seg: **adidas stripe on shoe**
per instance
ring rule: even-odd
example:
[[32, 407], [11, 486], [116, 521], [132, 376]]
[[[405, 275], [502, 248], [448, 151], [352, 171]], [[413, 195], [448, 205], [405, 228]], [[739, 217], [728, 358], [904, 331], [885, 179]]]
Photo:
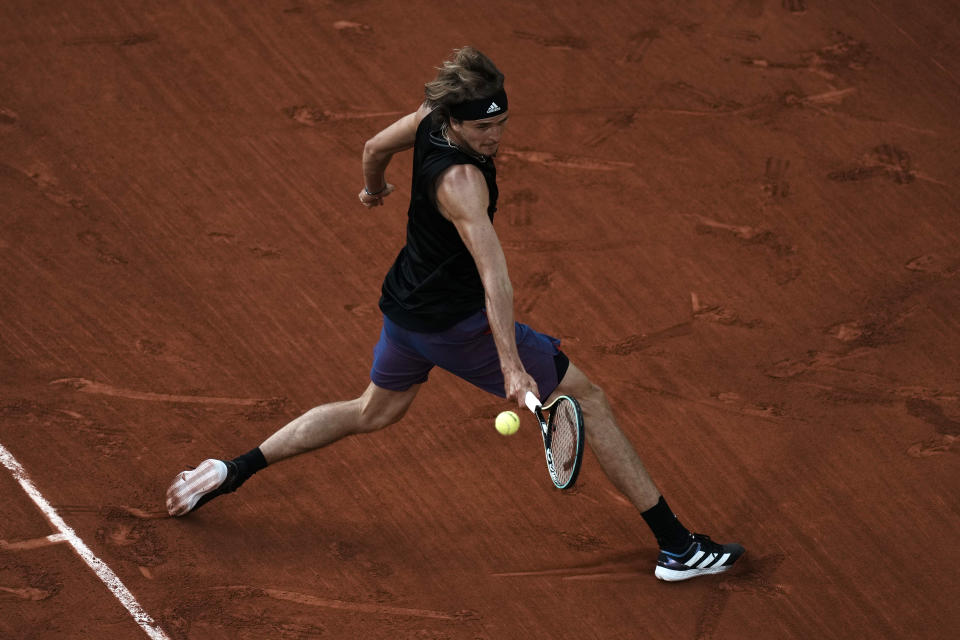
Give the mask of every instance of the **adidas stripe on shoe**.
[[729, 569], [746, 550], [740, 545], [735, 543], [721, 545], [712, 541], [708, 536], [701, 534], [693, 534], [691, 543], [687, 549], [680, 553], [671, 553], [661, 549], [658, 558], [655, 576], [659, 579], [667, 581], [680, 581], [703, 575], [715, 574], [723, 572]]
[[238, 470], [235, 462], [212, 459], [207, 459], [200, 463], [195, 469], [183, 471], [177, 475], [167, 491], [166, 498], [166, 506], [170, 516], [182, 516], [198, 508], [215, 497], [236, 490]]

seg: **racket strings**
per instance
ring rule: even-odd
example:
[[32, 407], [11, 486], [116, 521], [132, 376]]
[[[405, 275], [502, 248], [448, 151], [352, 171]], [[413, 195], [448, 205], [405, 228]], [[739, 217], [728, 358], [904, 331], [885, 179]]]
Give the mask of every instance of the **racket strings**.
[[558, 480], [561, 484], [565, 484], [570, 478], [574, 470], [578, 451], [578, 435], [579, 427], [575, 411], [571, 402], [561, 401], [552, 416], [551, 427], [552, 434], [551, 447]]

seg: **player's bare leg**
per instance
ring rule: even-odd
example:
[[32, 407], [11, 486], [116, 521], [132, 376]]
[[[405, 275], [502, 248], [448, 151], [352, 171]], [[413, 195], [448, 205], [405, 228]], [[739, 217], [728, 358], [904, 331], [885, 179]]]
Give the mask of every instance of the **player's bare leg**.
[[660, 493], [633, 446], [617, 424], [611, 407], [602, 389], [592, 383], [576, 366], [571, 363], [561, 383], [551, 397], [558, 395], [570, 395], [578, 400], [584, 415], [585, 439], [595, 454], [602, 468], [615, 487], [619, 490], [642, 512], [654, 506], [660, 498]]
[[571, 364], [563, 380], [553, 395], [568, 394], [578, 399], [584, 414], [585, 436], [605, 473], [616, 487], [635, 505], [654, 534], [660, 547], [655, 574], [660, 580], [677, 581], [728, 571], [744, 552], [743, 546], [735, 543], [719, 544], [702, 534], [692, 534], [681, 524], [660, 493], [632, 445], [617, 425], [611, 408], [603, 391], [591, 382], [581, 371]]
[[420, 384], [401, 392], [392, 391], [378, 387], [371, 383], [360, 397], [350, 401], [330, 403], [314, 408], [287, 424], [272, 435], [259, 447], [233, 460], [206, 459], [195, 468], [179, 473], [167, 490], [166, 503], [169, 515], [180, 516], [189, 513], [217, 496], [234, 491], [254, 473], [272, 463], [326, 446], [346, 436], [375, 431], [398, 421], [403, 417], [416, 396]]
[[262, 443], [260, 449], [269, 464], [303, 453], [326, 446], [346, 436], [375, 431], [399, 421], [410, 407], [421, 385], [415, 385], [402, 392], [388, 390], [370, 383], [363, 395], [353, 400], [322, 405], [310, 410], [281, 428]]

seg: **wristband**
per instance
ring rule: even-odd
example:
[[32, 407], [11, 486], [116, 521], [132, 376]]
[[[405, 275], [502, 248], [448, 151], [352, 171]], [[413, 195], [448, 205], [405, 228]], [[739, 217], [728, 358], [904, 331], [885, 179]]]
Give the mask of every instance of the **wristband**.
[[383, 188], [380, 190], [376, 192], [370, 192], [368, 188], [364, 185], [364, 193], [369, 196], [377, 196], [383, 193], [386, 189], [386, 183]]

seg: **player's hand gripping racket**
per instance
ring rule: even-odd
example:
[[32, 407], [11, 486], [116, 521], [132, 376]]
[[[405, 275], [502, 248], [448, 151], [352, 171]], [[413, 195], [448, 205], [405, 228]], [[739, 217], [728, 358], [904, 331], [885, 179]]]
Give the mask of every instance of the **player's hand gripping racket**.
[[582, 459], [584, 443], [584, 428], [582, 414], [579, 404], [574, 398], [567, 396], [560, 396], [547, 406], [543, 406], [539, 400], [533, 393], [528, 391], [525, 397], [525, 404], [535, 415], [540, 423], [548, 470], [554, 485], [560, 489], [567, 489], [573, 486], [578, 474]]

